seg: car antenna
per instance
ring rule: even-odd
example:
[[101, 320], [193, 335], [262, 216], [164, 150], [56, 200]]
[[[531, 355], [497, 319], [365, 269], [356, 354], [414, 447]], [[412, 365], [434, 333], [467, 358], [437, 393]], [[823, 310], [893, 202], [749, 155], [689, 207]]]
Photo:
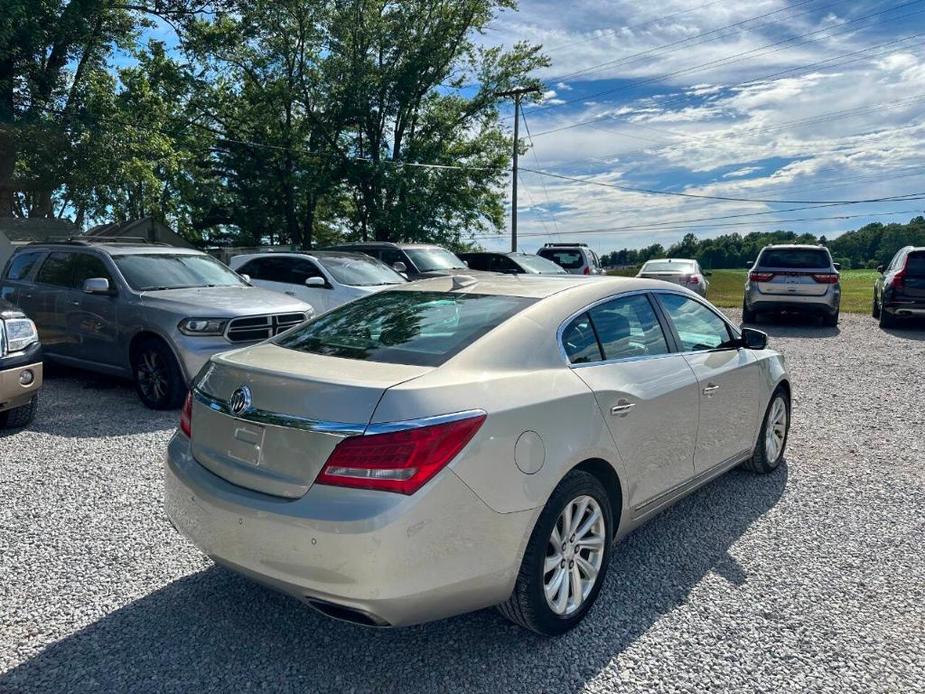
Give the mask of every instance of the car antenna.
[[452, 275], [452, 284], [451, 291], [453, 291], [467, 287], [477, 283], [477, 279], [471, 276], [465, 275]]

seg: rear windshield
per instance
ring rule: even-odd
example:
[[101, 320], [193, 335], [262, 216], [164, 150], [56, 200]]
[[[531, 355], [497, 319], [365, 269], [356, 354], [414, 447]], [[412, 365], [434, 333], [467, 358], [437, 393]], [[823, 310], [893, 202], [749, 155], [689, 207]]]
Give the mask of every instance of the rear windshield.
[[545, 258], [534, 255], [523, 254], [514, 256], [515, 260], [524, 268], [532, 272], [540, 273], [559, 274], [567, 274], [563, 268], [555, 263]]
[[554, 262], [563, 268], [567, 269], [578, 269], [584, 266], [583, 254], [578, 250], [563, 250], [542, 248], [537, 254]]
[[694, 271], [694, 266], [692, 262], [680, 261], [649, 261], [642, 267], [642, 272], [677, 272], [690, 273]]
[[350, 286], [375, 286], [405, 283], [405, 279], [391, 268], [376, 259], [363, 255], [357, 254], [353, 256], [322, 256], [317, 259], [330, 273], [338, 283]]
[[456, 255], [442, 248], [428, 248], [424, 249], [416, 248], [409, 248], [404, 251], [410, 258], [419, 272], [426, 272], [439, 271], [453, 269], [464, 269], [466, 266]]
[[773, 268], [815, 269], [830, 268], [831, 262], [829, 253], [824, 249], [768, 249], [763, 251], [758, 261], [758, 267]]
[[918, 277], [925, 277], [925, 252], [913, 252], [908, 255], [905, 266], [905, 274], [909, 276]]
[[425, 366], [438, 366], [515, 314], [533, 303], [535, 299], [508, 296], [412, 291], [385, 291], [343, 305], [278, 337], [275, 342], [282, 347], [316, 354], [368, 361]]

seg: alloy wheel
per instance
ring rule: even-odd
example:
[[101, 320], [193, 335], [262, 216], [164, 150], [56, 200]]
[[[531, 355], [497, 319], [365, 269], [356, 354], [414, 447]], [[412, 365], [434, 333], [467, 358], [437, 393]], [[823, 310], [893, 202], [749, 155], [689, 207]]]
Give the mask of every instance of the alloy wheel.
[[768, 417], [765, 434], [766, 458], [769, 463], [776, 461], [782, 452], [787, 431], [787, 410], [786, 405], [782, 397], [776, 397]]
[[606, 525], [604, 515], [598, 502], [592, 496], [582, 495], [570, 501], [561, 512], [548, 540], [543, 576], [544, 590], [547, 603], [554, 613], [561, 616], [570, 615], [581, 607], [597, 582], [605, 553], [606, 539]]
[[167, 365], [160, 354], [153, 350], [147, 350], [141, 354], [136, 367], [136, 376], [139, 387], [146, 398], [152, 401], [159, 402], [166, 396], [168, 388], [168, 374]]

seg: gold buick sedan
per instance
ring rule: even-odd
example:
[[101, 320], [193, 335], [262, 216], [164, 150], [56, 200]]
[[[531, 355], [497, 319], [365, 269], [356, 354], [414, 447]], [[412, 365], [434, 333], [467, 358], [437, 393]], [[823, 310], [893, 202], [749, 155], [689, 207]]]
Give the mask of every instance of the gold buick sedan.
[[512, 621], [546, 636], [574, 628], [597, 600], [617, 540], [694, 489], [740, 464], [758, 473], [772, 472], [783, 459], [790, 419], [790, 384], [781, 355], [769, 349], [763, 332], [735, 327], [708, 302], [685, 288], [650, 279], [506, 276], [444, 277], [404, 285], [345, 304], [261, 344], [214, 356], [195, 379], [166, 458], [166, 506], [174, 525], [214, 561], [300, 599], [329, 616], [371, 626], [405, 626], [496, 605]]

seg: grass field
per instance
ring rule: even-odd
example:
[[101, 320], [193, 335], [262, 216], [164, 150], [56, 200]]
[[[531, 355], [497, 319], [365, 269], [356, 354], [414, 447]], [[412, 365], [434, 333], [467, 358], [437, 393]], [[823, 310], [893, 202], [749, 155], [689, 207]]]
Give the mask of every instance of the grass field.
[[[841, 285], [842, 289], [841, 308], [842, 312], [869, 313], [871, 306], [873, 286], [878, 274], [875, 270], [846, 270], [841, 272]], [[741, 307], [747, 270], [729, 269], [712, 270], [712, 276], [708, 278], [710, 283], [708, 298], [713, 304], [720, 307], [735, 308]], [[620, 270], [609, 273], [622, 276], [634, 276], [637, 270]]]

